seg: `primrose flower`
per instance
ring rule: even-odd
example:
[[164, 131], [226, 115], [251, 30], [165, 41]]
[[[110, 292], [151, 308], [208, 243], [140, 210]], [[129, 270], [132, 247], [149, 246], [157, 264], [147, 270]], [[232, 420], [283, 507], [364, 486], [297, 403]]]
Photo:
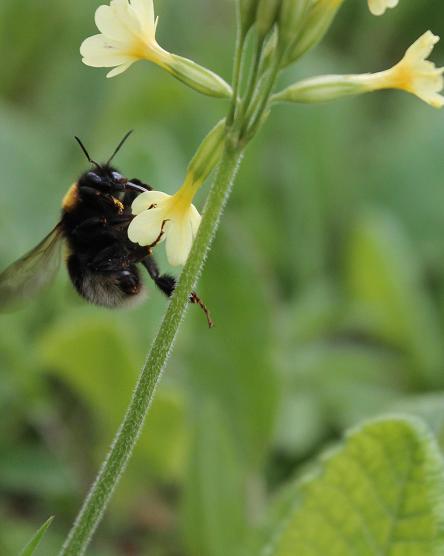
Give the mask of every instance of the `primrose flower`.
[[413, 94], [432, 106], [436, 108], [441, 108], [444, 104], [444, 97], [440, 93], [444, 86], [444, 81], [443, 76], [444, 68], [437, 68], [433, 62], [427, 60], [439, 38], [430, 31], [427, 31], [414, 43], [408, 48], [402, 60], [391, 69], [378, 73], [364, 76], [364, 82], [367, 81], [368, 86], [371, 90], [391, 88], [403, 90]]
[[115, 67], [106, 77], [113, 77], [125, 71], [136, 61], [142, 59], [148, 60], [162, 66], [168, 62], [170, 54], [159, 46], [156, 40], [157, 19], [155, 19], [152, 0], [130, 0], [112, 0], [110, 5], [100, 5], [95, 14], [95, 23], [101, 33], [88, 38], [82, 43], [80, 50], [84, 64], [95, 67]]
[[387, 8], [393, 8], [397, 6], [399, 0], [368, 0], [369, 9], [373, 15], [379, 16], [384, 14]]
[[427, 30], [413, 45], [409, 47], [401, 61], [390, 69], [373, 74], [343, 75], [331, 75], [321, 76], [300, 81], [294, 84], [273, 96], [273, 102], [280, 102], [309, 103], [323, 102], [350, 95], [357, 95], [383, 89], [398, 89], [406, 91], [415, 95], [433, 107], [440, 108], [444, 105], [444, 96], [439, 93], [444, 87], [443, 68], [437, 68], [431, 61], [427, 60], [439, 38]]
[[169, 263], [173, 266], [184, 265], [187, 259], [200, 224], [201, 216], [191, 201], [195, 191], [186, 183], [174, 196], [158, 191], [150, 191], [143, 193], [134, 200], [132, 207], [132, 211], [135, 216], [128, 229], [128, 236], [131, 241], [142, 246], [152, 246], [166, 239], [166, 252]]
[[125, 71], [135, 62], [139, 60], [145, 60], [155, 63], [189, 86], [204, 94], [219, 97], [231, 97], [231, 87], [215, 73], [187, 59], [168, 52], [158, 45], [156, 38], [157, 18], [155, 18], [153, 0], [111, 0], [110, 5], [101, 5], [95, 12], [95, 23], [101, 33], [90, 37], [83, 41], [80, 50], [84, 64], [94, 67], [114, 67], [106, 76], [110, 78], [120, 74]]

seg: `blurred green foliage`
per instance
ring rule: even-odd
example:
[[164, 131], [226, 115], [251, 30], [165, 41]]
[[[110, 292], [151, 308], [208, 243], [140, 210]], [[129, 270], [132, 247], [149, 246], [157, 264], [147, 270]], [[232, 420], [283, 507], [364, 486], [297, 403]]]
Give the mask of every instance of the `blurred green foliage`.
[[[289, 478], [301, 474], [311, 457], [362, 419], [393, 410], [422, 415], [442, 441], [444, 373], [444, 192], [442, 148], [444, 133], [443, 115], [405, 94], [388, 92], [322, 106], [277, 108], [260, 137], [250, 147], [198, 291], [211, 309], [217, 327], [209, 332], [200, 311], [191, 307], [135, 456], [89, 554], [93, 556], [150, 555], [159, 556], [215, 556], [243, 554], [258, 541], [248, 532], [259, 527], [270, 499]], [[106, 81], [103, 71], [82, 66], [78, 50], [81, 40], [94, 32], [92, 2], [2, 0], [0, 7], [0, 49], [4, 53], [0, 91], [0, 164], [2, 169], [0, 263], [5, 266], [45, 235], [57, 221], [60, 202], [67, 188], [87, 166], [72, 137], [79, 134], [95, 158], [105, 159], [128, 128], [137, 129], [116, 162], [125, 175], [137, 176], [170, 193], [181, 183], [187, 163], [202, 137], [225, 112], [224, 102], [198, 96], [156, 68], [140, 62], [122, 76]], [[154, 290], [148, 302], [135, 310], [109, 313], [86, 305], [74, 295], [63, 270], [51, 290], [19, 313], [0, 317], [0, 555], [17, 554], [49, 514], [57, 516], [42, 544], [41, 554], [55, 554], [111, 441], [167, 302]], [[282, 83], [319, 73], [375, 71], [390, 66], [426, 28], [444, 34], [444, 6], [437, 0], [405, 2], [382, 18], [371, 17], [363, 1], [346, 2], [324, 44], [287, 72]], [[233, 2], [158, 2], [160, 45], [186, 55], [229, 78], [234, 30]], [[443, 49], [438, 46], [432, 58], [443, 61]]]

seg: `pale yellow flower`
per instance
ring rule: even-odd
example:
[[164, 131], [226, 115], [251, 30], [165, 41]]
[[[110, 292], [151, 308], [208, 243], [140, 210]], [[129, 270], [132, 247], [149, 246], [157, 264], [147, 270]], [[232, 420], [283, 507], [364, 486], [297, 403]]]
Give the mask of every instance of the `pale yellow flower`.
[[128, 69], [135, 61], [143, 59], [153, 62], [162, 66], [168, 62], [171, 55], [159, 46], [156, 40], [156, 34], [157, 20], [154, 15], [153, 0], [111, 0], [110, 5], [102, 5], [96, 10], [95, 21], [98, 28], [101, 33], [88, 38], [82, 43], [80, 50], [84, 64], [95, 67], [115, 67], [106, 77], [113, 77]]
[[152, 246], [166, 240], [166, 252], [169, 263], [174, 266], [184, 265], [187, 259], [202, 218], [195, 207], [191, 202], [195, 191], [189, 184], [185, 184], [174, 196], [158, 191], [147, 191], [136, 198], [132, 206], [132, 211], [135, 216], [128, 229], [128, 236], [131, 241], [142, 246]]
[[113, 77], [123, 72], [138, 60], [147, 60], [160, 66], [182, 82], [201, 93], [211, 96], [229, 98], [232, 93], [231, 87], [219, 76], [210, 70], [188, 59], [169, 52], [160, 47], [156, 39], [156, 31], [158, 19], [155, 18], [153, 0], [111, 0], [110, 5], [102, 5], [96, 10], [95, 21], [100, 33], [84, 40], [80, 48], [84, 64], [94, 67], [115, 67], [106, 76]]
[[430, 31], [428, 31], [409, 47], [401, 61], [392, 68], [382, 72], [361, 76], [361, 82], [370, 90], [394, 88], [406, 91], [415, 95], [435, 108], [441, 108], [444, 104], [444, 97], [440, 93], [444, 87], [444, 81], [443, 76], [444, 68], [437, 68], [433, 62], [427, 60], [439, 38]]
[[444, 96], [440, 94], [444, 87], [443, 68], [438, 68], [427, 58], [440, 38], [427, 31], [408, 49], [400, 62], [390, 69], [382, 72], [351, 75], [328, 75], [311, 78], [300, 81], [275, 94], [271, 99], [275, 102], [313, 103], [323, 102], [350, 95], [357, 95], [383, 89], [400, 89], [415, 95], [435, 108], [441, 108], [444, 104]]
[[397, 6], [399, 0], [368, 0], [369, 9], [373, 15], [383, 15], [388, 8], [393, 8]]

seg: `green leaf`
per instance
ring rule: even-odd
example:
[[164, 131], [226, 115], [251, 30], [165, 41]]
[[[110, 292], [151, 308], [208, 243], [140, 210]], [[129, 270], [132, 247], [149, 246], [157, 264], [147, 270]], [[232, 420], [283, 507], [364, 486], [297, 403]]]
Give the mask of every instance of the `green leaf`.
[[[277, 442], [280, 449], [300, 457], [313, 451], [319, 444], [333, 430], [341, 431], [366, 419], [379, 414], [403, 394], [406, 390], [402, 359], [396, 354], [372, 347], [355, 345], [350, 343], [328, 342], [312, 342], [304, 346], [286, 347], [280, 355], [280, 366], [283, 376], [285, 395], [282, 400], [277, 425]], [[300, 423], [297, 427], [289, 426], [289, 423]]]
[[402, 398], [390, 406], [392, 412], [407, 414], [420, 418], [425, 421], [435, 436], [442, 451], [444, 450], [444, 392], [436, 392], [432, 393], [422, 394]]
[[299, 483], [299, 492], [292, 507], [282, 521], [280, 529], [266, 551], [267, 556], [321, 556], [439, 556], [444, 548], [444, 521], [442, 509], [443, 495], [444, 465], [434, 438], [421, 421], [408, 417], [394, 416], [389, 418], [370, 421], [348, 434], [344, 446], [326, 453], [314, 471]]
[[429, 385], [443, 385], [442, 371], [443, 351], [437, 314], [429, 294], [424, 285], [418, 258], [401, 225], [390, 213], [371, 211], [362, 215], [352, 235], [347, 263], [348, 283], [356, 309], [356, 315], [362, 327], [371, 334], [402, 349], [410, 358], [414, 366], [414, 378]]
[[[228, 223], [227, 230], [223, 230], [216, 246], [217, 256], [210, 258], [205, 275], [206, 279], [198, 289], [204, 299], [211, 299], [211, 310], [216, 323], [217, 334], [206, 334], [195, 350], [196, 339], [202, 332], [202, 316], [195, 313], [199, 329], [187, 338], [188, 364], [193, 395], [198, 399], [212, 397], [225, 412], [226, 420], [236, 432], [235, 439], [240, 456], [252, 466], [261, 466], [273, 432], [279, 387], [276, 375], [273, 371], [272, 355], [273, 351], [271, 323], [269, 313], [269, 294], [266, 280], [259, 282], [256, 277], [261, 273], [258, 257], [253, 250], [248, 251], [248, 243], [242, 248], [240, 242], [245, 233], [240, 223], [233, 220]], [[231, 279], [227, 280], [219, 268], [230, 268]], [[221, 244], [224, 238], [227, 245]], [[231, 308], [227, 316], [227, 307]]]
[[[117, 427], [131, 393], [138, 369], [140, 365], [131, 334], [115, 316], [92, 315], [87, 311], [79, 315], [58, 321], [42, 338], [40, 344], [40, 354], [43, 363], [50, 373], [62, 380], [87, 406], [99, 426], [99, 447], [96, 454], [100, 455], [109, 444], [110, 438]], [[182, 394], [172, 386], [164, 383], [153, 403], [150, 416], [150, 426], [143, 432], [132, 463], [132, 471], [136, 473], [135, 484], [142, 476], [146, 484], [148, 474], [153, 473], [165, 480], [181, 473], [186, 447], [186, 430], [184, 424]]]
[[245, 528], [245, 477], [227, 422], [215, 402], [207, 401], [197, 416], [194, 442], [187, 481], [185, 486], [184, 507], [184, 532], [189, 556], [224, 556], [237, 554]]
[[36, 533], [23, 550], [20, 554], [20, 556], [32, 556], [35, 552], [51, 524], [54, 518], [53, 516], [48, 519]]

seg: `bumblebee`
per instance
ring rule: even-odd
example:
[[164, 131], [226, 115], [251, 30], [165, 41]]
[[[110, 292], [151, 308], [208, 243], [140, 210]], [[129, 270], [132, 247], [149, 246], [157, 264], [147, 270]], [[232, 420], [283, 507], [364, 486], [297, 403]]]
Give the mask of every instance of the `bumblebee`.
[[[127, 132], [107, 162], [100, 164], [91, 159], [86, 149], [78, 137], [76, 139], [91, 166], [71, 187], [63, 199], [61, 219], [51, 232], [32, 250], [0, 274], [0, 311], [7, 311], [35, 296], [51, 282], [60, 266], [63, 244], [65, 248], [67, 270], [72, 283], [79, 294], [90, 303], [109, 308], [117, 308], [134, 304], [144, 299], [145, 290], [139, 268], [144, 267], [155, 284], [168, 298], [172, 295], [176, 284], [175, 278], [167, 274], [161, 274], [152, 253], [153, 246], [141, 247], [128, 240], [127, 229], [132, 219], [131, 204], [138, 195], [153, 188], [138, 179], [126, 179], [110, 164], [132, 132]], [[212, 325], [208, 310], [194, 291], [190, 297], [190, 302], [198, 304], [206, 314], [209, 325]]]

